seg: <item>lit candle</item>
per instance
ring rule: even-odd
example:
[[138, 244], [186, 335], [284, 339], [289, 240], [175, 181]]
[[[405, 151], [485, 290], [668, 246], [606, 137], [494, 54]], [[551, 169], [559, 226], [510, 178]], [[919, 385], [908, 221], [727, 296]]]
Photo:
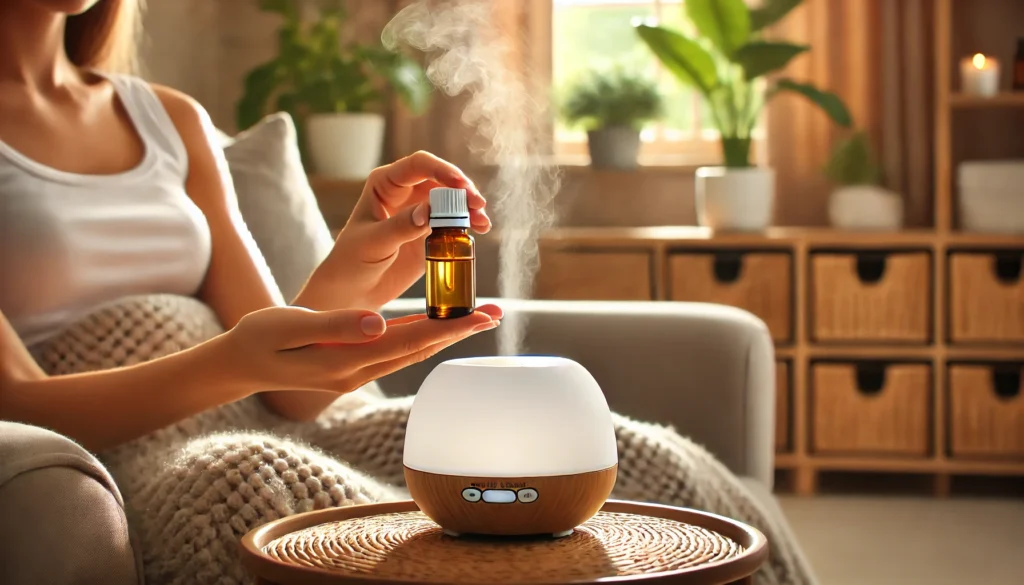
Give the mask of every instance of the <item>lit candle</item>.
[[978, 53], [972, 57], [963, 59], [960, 64], [961, 74], [961, 91], [967, 94], [978, 95], [988, 97], [998, 93], [999, 77], [999, 64], [997, 60]]

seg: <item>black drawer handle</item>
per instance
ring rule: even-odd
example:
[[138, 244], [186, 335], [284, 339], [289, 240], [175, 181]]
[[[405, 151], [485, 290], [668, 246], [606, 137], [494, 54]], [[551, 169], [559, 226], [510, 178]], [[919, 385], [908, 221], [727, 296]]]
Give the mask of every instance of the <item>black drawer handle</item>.
[[871, 284], [879, 282], [883, 277], [885, 273], [887, 264], [887, 255], [884, 253], [872, 252], [858, 254], [856, 260], [856, 268], [858, 277], [861, 282], [865, 284]]
[[1019, 281], [1022, 271], [1022, 264], [1024, 264], [1024, 254], [1012, 253], [995, 253], [993, 261], [993, 268], [996, 278], [1003, 283], [1012, 285]]
[[743, 254], [735, 252], [722, 252], [715, 254], [713, 268], [715, 278], [717, 282], [724, 284], [732, 283], [739, 279], [742, 273], [743, 265]]
[[857, 388], [860, 393], [867, 396], [871, 396], [879, 394], [884, 388], [886, 384], [887, 368], [885, 363], [877, 362], [864, 362], [856, 364], [856, 378]]
[[992, 375], [992, 386], [997, 396], [1003, 399], [1009, 400], [1017, 397], [1020, 393], [1021, 369], [1017, 366], [994, 366], [991, 371]]

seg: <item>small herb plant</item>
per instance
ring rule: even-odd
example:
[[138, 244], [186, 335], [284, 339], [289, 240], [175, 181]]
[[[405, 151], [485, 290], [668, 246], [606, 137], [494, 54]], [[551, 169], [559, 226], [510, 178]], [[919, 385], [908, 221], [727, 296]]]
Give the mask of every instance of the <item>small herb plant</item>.
[[764, 0], [760, 8], [750, 9], [745, 0], [686, 0], [684, 4], [687, 15], [698, 34], [694, 38], [665, 27], [641, 25], [636, 28], [640, 37], [669, 72], [681, 82], [695, 88], [701, 93], [720, 132], [725, 165], [729, 167], [748, 167], [751, 135], [763, 106], [779, 92], [792, 92], [803, 96], [818, 106], [838, 124], [848, 128], [851, 124], [851, 116], [839, 96], [808, 84], [784, 78], [772, 80], [766, 84], [758, 83], [766, 76], [783, 68], [796, 56], [808, 50], [809, 46], [764, 39], [762, 33], [765, 28], [778, 21], [800, 4], [802, 0]]
[[[302, 122], [309, 114], [371, 111], [381, 106], [388, 85], [413, 113], [421, 113], [429, 105], [431, 85], [420, 65], [408, 56], [388, 51], [383, 46], [341, 42], [341, 32], [346, 16], [342, 0], [317, 0], [311, 3], [301, 3], [294, 0], [258, 0], [261, 11], [280, 15], [283, 19], [278, 31], [278, 55], [255, 68], [245, 78], [243, 96], [236, 106], [236, 120], [239, 130], [252, 126], [271, 110], [289, 112], [301, 132]], [[302, 7], [312, 8], [312, 14], [303, 14]]]
[[613, 127], [629, 127], [638, 130], [647, 122], [661, 116], [663, 104], [662, 98], [654, 82], [646, 78], [629, 72], [624, 67], [615, 67], [605, 71], [591, 70], [568, 87], [561, 108], [561, 114], [567, 125], [593, 131]]
[[829, 180], [841, 186], [880, 185], [882, 181], [882, 171], [866, 133], [862, 131], [854, 134], [836, 146], [824, 169], [824, 173]]

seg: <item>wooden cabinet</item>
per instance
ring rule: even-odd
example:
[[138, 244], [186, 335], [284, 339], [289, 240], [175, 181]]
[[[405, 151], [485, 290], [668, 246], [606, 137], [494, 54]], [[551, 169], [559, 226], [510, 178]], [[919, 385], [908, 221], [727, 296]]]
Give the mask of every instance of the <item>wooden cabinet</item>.
[[763, 233], [717, 233], [697, 227], [665, 227], [649, 228], [558, 228], [544, 238], [535, 296], [547, 299], [688, 301], [730, 305], [746, 310], [763, 320], [775, 344], [775, 432], [772, 441], [781, 478], [799, 493], [813, 493], [819, 472], [905, 472], [932, 475], [936, 493], [947, 493], [958, 475], [1024, 477], [1024, 418], [1019, 377], [1009, 377], [1005, 364], [1024, 364], [1024, 236], [906, 230], [882, 234], [808, 228], [773, 228]]
[[811, 257], [811, 290], [810, 337], [816, 341], [827, 342], [884, 342], [925, 343], [929, 341], [931, 302], [931, 266], [929, 252], [886, 252], [866, 251], [854, 253], [814, 253]]
[[950, 312], [950, 340], [955, 343], [1024, 343], [1024, 277], [1021, 272], [1024, 261], [1024, 250], [1006, 252], [955, 252], [949, 255]]
[[949, 369], [949, 399], [950, 425], [949, 448], [953, 457], [992, 459], [1024, 459], [1024, 370], [1024, 364], [1014, 363], [997, 364], [952, 364]]
[[792, 339], [793, 289], [792, 255], [786, 252], [730, 251], [708, 252], [674, 252], [669, 257], [669, 296], [670, 300], [724, 304], [748, 310], [766, 322], [774, 340], [786, 343]]
[[929, 453], [931, 388], [930, 368], [927, 364], [861, 362], [857, 363], [814, 363], [811, 370], [812, 419], [812, 445], [814, 452], [823, 454], [868, 455], [873, 454], [925, 456]]
[[791, 424], [792, 385], [790, 381], [790, 365], [788, 361], [781, 360], [776, 363], [776, 415], [775, 446], [777, 452], [789, 452], [791, 448]]
[[540, 299], [563, 300], [653, 300], [651, 261], [651, 254], [646, 252], [589, 250], [541, 250], [540, 268], [535, 283], [535, 297]]

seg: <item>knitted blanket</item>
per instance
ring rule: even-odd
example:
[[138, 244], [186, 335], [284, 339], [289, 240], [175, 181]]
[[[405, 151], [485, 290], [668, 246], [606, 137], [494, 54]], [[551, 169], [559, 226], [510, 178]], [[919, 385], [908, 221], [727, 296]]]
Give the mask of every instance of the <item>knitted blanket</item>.
[[[287, 515], [332, 506], [345, 506], [405, 497], [402, 458], [405, 424], [413, 398], [386, 398], [374, 384], [339, 398], [315, 423], [294, 423], [274, 415], [255, 397], [203, 413], [100, 455], [124, 493], [130, 522], [141, 550], [148, 585], [254, 583], [239, 564], [238, 539], [254, 527]], [[779, 524], [731, 473], [707, 451], [669, 428], [614, 416], [620, 461], [614, 497], [696, 508], [743, 521], [760, 529], [771, 542], [770, 560], [755, 577], [758, 585], [802, 585], [814, 583], [813, 574], [785, 526]], [[63, 374], [123, 366], [170, 354], [206, 340], [222, 331], [212, 310], [194, 299], [165, 295], [126, 298], [101, 308], [56, 337], [29, 351], [50, 374]]]

